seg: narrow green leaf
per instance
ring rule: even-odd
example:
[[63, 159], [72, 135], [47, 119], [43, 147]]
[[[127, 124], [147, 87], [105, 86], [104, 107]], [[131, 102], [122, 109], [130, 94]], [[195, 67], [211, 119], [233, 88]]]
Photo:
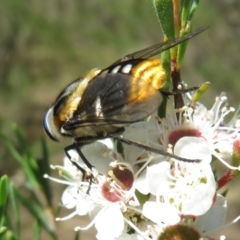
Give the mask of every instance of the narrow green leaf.
[[16, 124], [13, 125], [13, 130], [18, 141], [18, 144], [21, 150], [21, 152], [30, 156], [30, 153], [28, 145], [25, 139], [20, 132], [20, 131]]
[[1, 177], [0, 182], [0, 207], [4, 206], [6, 204], [8, 195], [8, 187], [9, 183], [7, 175], [5, 175]]
[[[24, 157], [17, 151], [13, 144], [4, 134], [0, 133], [0, 137], [6, 145], [11, 154], [20, 165], [24, 172], [27, 178], [27, 183], [36, 187], [38, 184], [38, 183], [34, 177], [35, 173], [33, 170], [34, 166], [33, 168], [34, 163], [32, 158], [30, 161], [30, 156], [28, 155]], [[37, 166], [35, 163], [36, 166], [35, 169]]]
[[19, 200], [34, 218], [34, 219], [38, 220], [39, 224], [54, 238], [56, 238], [56, 236], [54, 232], [52, 224], [49, 220], [48, 216], [46, 215], [45, 211], [42, 206], [38, 204], [34, 201], [29, 202], [29, 199], [24, 196], [20, 191], [16, 191], [16, 193], [18, 197]]
[[[170, 55], [170, 51], [168, 50], [169, 51], [164, 51], [161, 55], [161, 63], [166, 73], [166, 80], [164, 84], [163, 89], [168, 91], [170, 86], [171, 80], [171, 64]], [[159, 107], [158, 111], [158, 115], [161, 119], [162, 118], [166, 117], [167, 99], [168, 100], [166, 96], [163, 95], [163, 100], [160, 106]]]
[[191, 20], [199, 3], [199, 0], [192, 0], [192, 4], [189, 15], [189, 20]]
[[1, 226], [0, 229], [0, 239], [4, 239], [3, 238], [7, 231], [8, 230], [6, 226]]
[[77, 231], [75, 235], [74, 240], [79, 240], [80, 238], [80, 231]]
[[6, 175], [2, 177], [0, 183], [0, 197], [1, 201], [0, 210], [0, 227], [9, 226], [6, 224], [7, 220], [7, 214], [9, 199], [9, 183], [8, 178]]
[[173, 39], [175, 36], [174, 24], [173, 7], [172, 0], [152, 0], [153, 5], [155, 9], [157, 15], [164, 34], [168, 39]]
[[193, 95], [191, 100], [192, 104], [195, 104], [198, 100], [199, 102], [199, 100], [208, 89], [210, 88], [211, 84], [210, 82], [206, 82], [204, 83], [203, 83]]
[[27, 144], [23, 143], [24, 141], [22, 136], [16, 126], [15, 129], [15, 133], [19, 143], [21, 147], [21, 152], [22, 150], [23, 154], [22, 156], [16, 149], [12, 142], [4, 135], [0, 133], [0, 136], [8, 148], [13, 157], [15, 158], [20, 165], [23, 170], [27, 180], [26, 183], [29, 189], [31, 189], [35, 190], [40, 188], [39, 181], [39, 179], [43, 179], [42, 175], [43, 175], [39, 170], [37, 163], [37, 161], [33, 158], [32, 157], [28, 148]]
[[15, 148], [12, 143], [4, 134], [0, 133], [0, 137], [3, 141], [9, 150], [13, 157], [17, 160], [20, 165], [22, 161], [22, 156], [19, 154]]
[[43, 174], [40, 172], [39, 171], [38, 165], [36, 159], [32, 158], [28, 145], [26, 141], [22, 135], [19, 129], [15, 124], [14, 126], [14, 132], [19, 144], [21, 151], [23, 154], [22, 158], [21, 159], [21, 164], [26, 174], [28, 186], [32, 188], [33, 189], [37, 187], [39, 188], [39, 177], [41, 180], [41, 178]]
[[19, 238], [16, 238], [13, 232], [11, 231], [7, 231], [5, 238], [7, 240], [19, 240]]
[[[188, 44], [189, 40], [188, 40], [178, 45], [177, 57], [176, 61], [177, 65], [177, 69], [180, 70], [182, 67], [184, 57]], [[180, 36], [182, 36], [186, 35], [186, 34], [191, 32], [192, 28], [190, 23], [189, 22], [188, 26], [180, 31]]]
[[13, 183], [10, 183], [9, 186], [9, 192], [11, 208], [13, 216], [12, 218], [15, 224], [14, 223], [15, 229], [15, 231], [16, 237], [17, 235], [20, 240], [21, 232], [21, 227], [20, 229], [21, 221], [20, 216], [18, 203], [18, 199], [15, 192], [15, 187]]
[[158, 116], [161, 118], [165, 118], [166, 116], [167, 101], [167, 99], [168, 101], [167, 96], [163, 96], [163, 100], [161, 104], [158, 109]]
[[184, 28], [185, 28], [185, 27], [190, 19], [189, 19], [191, 7], [192, 5], [192, 0], [182, 0], [181, 13], [181, 27]]
[[46, 173], [49, 174], [50, 172], [49, 155], [48, 150], [46, 145], [46, 141], [42, 138], [41, 140], [42, 152], [43, 163], [44, 163], [41, 167], [42, 171], [43, 169], [42, 173]]
[[41, 142], [42, 144], [42, 158], [37, 161], [39, 171], [37, 176], [38, 180], [38, 184], [39, 182], [41, 185], [42, 190], [45, 196], [45, 198], [50, 208], [52, 205], [52, 195], [53, 191], [51, 187], [49, 179], [43, 177], [45, 173], [46, 174], [50, 175], [50, 167], [48, 153], [46, 143], [43, 138]]
[[35, 221], [33, 228], [33, 234], [34, 232], [33, 236], [33, 240], [40, 240], [41, 238], [41, 227], [38, 221]]
[[[162, 30], [164, 34], [167, 39], [171, 39], [175, 38], [175, 23], [174, 18], [175, 20], [176, 16], [174, 16], [174, 11], [173, 2], [175, 5], [178, 3], [171, 0], [152, 0], [153, 5], [157, 14]], [[163, 89], [168, 90], [171, 82], [171, 58], [176, 60], [176, 48], [172, 48], [174, 49], [171, 49], [171, 57], [170, 55], [170, 51], [166, 51], [161, 54], [161, 59], [162, 63], [161, 63], [166, 73], [166, 80]], [[165, 96], [161, 105], [158, 110], [158, 115], [161, 117], [165, 117], [166, 113], [167, 102], [167, 98]]]
[[124, 148], [122, 143], [119, 141], [117, 141], [117, 152], [119, 153], [123, 153], [124, 152]]

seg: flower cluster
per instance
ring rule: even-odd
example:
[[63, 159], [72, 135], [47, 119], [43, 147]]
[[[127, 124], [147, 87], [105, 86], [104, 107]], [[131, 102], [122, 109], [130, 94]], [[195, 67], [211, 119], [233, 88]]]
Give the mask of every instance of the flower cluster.
[[[185, 94], [185, 106], [163, 119], [153, 116], [146, 121], [133, 124], [126, 128], [123, 137], [164, 151], [186, 159], [182, 161], [152, 152], [130, 145], [122, 144], [123, 151], [118, 152], [116, 143], [109, 139], [101, 140], [83, 147], [82, 152], [94, 167], [89, 170], [75, 150], [70, 150], [71, 161], [65, 156], [63, 166], [52, 166], [59, 171], [64, 180], [51, 179], [68, 185], [62, 196], [62, 205], [69, 209], [74, 209], [69, 216], [56, 220], [65, 220], [76, 215], [88, 215], [91, 219], [87, 227], [76, 226], [74, 230], [85, 230], [94, 225], [97, 230], [97, 239], [101, 240], [128, 239], [135, 240], [166, 239], [211, 239], [210, 234], [224, 226], [227, 208], [226, 199], [217, 192], [237, 175], [239, 168], [240, 146], [240, 121], [237, 117], [238, 111], [227, 124], [224, 118], [235, 109], [227, 107], [227, 98], [223, 93], [217, 98], [212, 108], [208, 110], [202, 103], [192, 103], [190, 94]], [[220, 177], [215, 176], [212, 166], [212, 160], [222, 162], [227, 168], [226, 174]]]

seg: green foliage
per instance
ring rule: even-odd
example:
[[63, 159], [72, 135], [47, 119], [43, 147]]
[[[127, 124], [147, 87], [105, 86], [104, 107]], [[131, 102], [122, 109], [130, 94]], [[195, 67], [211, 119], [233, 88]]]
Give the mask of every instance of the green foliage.
[[173, 2], [168, 0], [152, 0], [153, 5], [155, 9], [157, 15], [164, 34], [168, 39], [172, 39], [175, 38], [175, 30], [174, 21], [173, 6]]
[[38, 160], [34, 159], [31, 154], [25, 140], [16, 126], [14, 129], [15, 136], [17, 140], [19, 151], [16, 148], [6, 136], [2, 134], [0, 136], [1, 140], [5, 143], [9, 151], [15, 159], [20, 165], [25, 175], [25, 185], [19, 188], [9, 180], [7, 176], [2, 176], [0, 183], [0, 200], [1, 232], [3, 239], [21, 239], [21, 216], [19, 212], [20, 205], [25, 208], [33, 218], [33, 239], [40, 239], [42, 228], [46, 231], [51, 239], [56, 239], [56, 235], [54, 231], [54, 222], [52, 222], [53, 215], [52, 200], [52, 190], [47, 179], [43, 179], [43, 175], [50, 172], [49, 168], [48, 155], [44, 141], [42, 141], [42, 158]]
[[[181, 0], [183, 1], [175, 0], [152, 0], [153, 5], [157, 14], [165, 38], [169, 39], [173, 39], [186, 34], [190, 33], [192, 29], [190, 20], [193, 15], [197, 5], [197, 1]], [[182, 82], [180, 75], [180, 70], [181, 70], [185, 53], [188, 44], [188, 40], [174, 47], [171, 50], [163, 52], [161, 55], [162, 66], [164, 67], [166, 74], [166, 83], [164, 87], [165, 90], [169, 90], [170, 84], [171, 83], [173, 91], [177, 90], [178, 85]], [[164, 100], [158, 110], [158, 115], [161, 117], [165, 117], [166, 113], [167, 103], [167, 99], [165, 96]], [[179, 108], [183, 106], [183, 102], [182, 98], [180, 94], [174, 96], [175, 108]]]

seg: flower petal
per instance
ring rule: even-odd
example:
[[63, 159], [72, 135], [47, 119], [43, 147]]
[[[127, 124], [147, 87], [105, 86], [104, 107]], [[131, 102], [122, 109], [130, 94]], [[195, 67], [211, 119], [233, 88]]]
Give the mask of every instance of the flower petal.
[[97, 239], [100, 240], [112, 240], [118, 237], [122, 234], [124, 227], [124, 221], [122, 213], [118, 205], [112, 205], [101, 210], [97, 216], [95, 224], [95, 226], [98, 232], [97, 235]]
[[226, 217], [227, 211], [227, 203], [226, 199], [222, 195], [218, 194], [216, 200], [208, 212], [207, 212], [203, 215], [198, 217], [194, 223], [194, 224], [197, 228], [203, 232], [211, 231], [220, 227], [224, 225]]
[[149, 219], [154, 222], [161, 225], [163, 223], [171, 225], [177, 224], [180, 220], [180, 218], [175, 208], [168, 204], [150, 201], [147, 201], [143, 206], [143, 210], [142, 214]]
[[181, 137], [177, 142], [174, 148], [174, 154], [176, 154], [178, 156], [183, 157], [189, 159], [199, 159], [203, 161], [205, 162], [203, 163], [210, 163], [212, 159], [210, 147], [209, 148], [208, 144], [203, 138], [199, 137]]

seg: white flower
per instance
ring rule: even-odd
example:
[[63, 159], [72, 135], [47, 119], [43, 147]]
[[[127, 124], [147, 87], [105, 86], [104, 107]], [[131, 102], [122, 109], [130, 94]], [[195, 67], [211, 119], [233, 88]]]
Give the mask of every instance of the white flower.
[[[175, 207], [176, 211], [181, 215], [191, 215], [198, 216], [204, 214], [211, 206], [216, 190], [216, 185], [213, 173], [209, 161], [209, 157], [206, 151], [202, 156], [204, 156], [207, 162], [195, 163], [189, 163], [178, 161], [174, 161], [172, 165], [168, 162], [162, 162], [158, 164], [152, 165], [147, 168], [147, 176], [150, 192], [152, 194], [163, 203], [167, 203]], [[190, 147], [192, 152], [198, 156], [200, 156], [202, 152], [198, 147], [202, 145], [200, 142], [206, 142], [197, 138], [190, 138], [184, 137], [178, 141], [191, 141]], [[200, 153], [197, 151], [200, 150]]]
[[[175, 114], [164, 119], [152, 117], [145, 122], [134, 123], [128, 126], [122, 137], [162, 151], [163, 155], [130, 145], [123, 144], [123, 152], [119, 154], [116, 150], [117, 143], [109, 139], [105, 139], [85, 146], [81, 148], [84, 155], [89, 162], [88, 167], [80, 157], [78, 152], [74, 150], [68, 152], [72, 159], [64, 158], [64, 166], [53, 166], [65, 180], [52, 179], [68, 186], [62, 194], [62, 205], [69, 209], [73, 209], [71, 215], [56, 220], [65, 220], [76, 215], [80, 216], [89, 215], [91, 222], [85, 227], [75, 227], [75, 230], [86, 230], [92, 226], [97, 227], [97, 240], [142, 240], [159, 239], [159, 236], [173, 236], [181, 239], [189, 234], [194, 239], [208, 239], [212, 231], [224, 226], [226, 214], [226, 200], [221, 196], [216, 194], [217, 186], [211, 165], [213, 157], [218, 159], [231, 169], [218, 181], [218, 188], [232, 180], [240, 161], [240, 130], [240, 121], [234, 116], [230, 122], [224, 124], [224, 117], [234, 109], [225, 107], [226, 98], [223, 93], [217, 99], [213, 107], [209, 110], [200, 103], [192, 104], [191, 100], [185, 99], [186, 106], [178, 110], [178, 120]], [[165, 152], [173, 154], [171, 158]], [[231, 160], [234, 166], [229, 165]], [[130, 234], [133, 230], [135, 234]]]
[[164, 203], [153, 201], [147, 201], [144, 205], [142, 214], [147, 218], [157, 224], [160, 225], [163, 223], [167, 225], [173, 225], [177, 224], [180, 220], [180, 216], [179, 216], [177, 211], [176, 210], [172, 205], [168, 203]]
[[223, 92], [219, 97], [217, 97], [213, 106], [210, 110], [207, 110], [205, 106], [199, 103], [194, 107], [183, 107], [184, 114], [181, 120], [183, 126], [194, 129], [198, 132], [199, 136], [203, 137], [207, 141], [212, 154], [214, 156], [222, 162], [231, 169], [235, 170], [239, 168], [237, 168], [230, 165], [226, 160], [231, 160], [233, 149], [233, 144], [235, 140], [239, 137], [239, 121], [236, 117], [239, 110], [236, 113], [228, 123], [224, 122], [225, 117], [236, 110], [232, 107], [227, 108], [227, 98]]
[[196, 218], [193, 224], [197, 230], [198, 229], [201, 233], [201, 235], [203, 235], [207, 236], [208, 234], [218, 230], [220, 228], [224, 226], [226, 218], [227, 210], [227, 203], [226, 199], [222, 195], [218, 194], [211, 208], [204, 214]]
[[123, 215], [119, 206], [115, 206], [115, 204], [113, 204], [101, 210], [97, 216], [95, 222], [95, 226], [98, 231], [97, 235], [97, 239], [106, 240], [112, 240], [120, 236], [122, 233], [124, 229], [124, 220]]
[[[183, 217], [180, 222], [174, 225], [167, 225], [159, 224], [151, 227], [152, 232], [154, 233], [155, 239], [186, 239], [197, 240], [201, 239], [206, 240], [215, 240], [211, 236], [211, 234], [218, 231], [220, 229], [225, 228], [230, 224], [225, 225], [225, 223], [227, 208], [226, 199], [222, 196], [218, 194], [211, 208], [203, 215], [199, 216], [195, 218], [191, 216]], [[240, 219], [238, 216], [231, 224], [233, 224]], [[224, 239], [222, 235], [219, 239]]]
[[[124, 161], [123, 157], [113, 150], [113, 144], [111, 144], [107, 141], [102, 141], [87, 145], [87, 146], [82, 149], [85, 156], [87, 156], [94, 168], [95, 169], [88, 169], [75, 150], [69, 151], [71, 158], [75, 165], [67, 158], [64, 159], [64, 166], [55, 166], [54, 168], [60, 171], [61, 175], [69, 181], [62, 181], [62, 183], [70, 185], [65, 190], [62, 196], [62, 204], [67, 208], [75, 208], [75, 211], [68, 216], [63, 218], [57, 218], [57, 220], [65, 220], [76, 215], [80, 215], [80, 216], [88, 214], [92, 220], [87, 227], [76, 227], [75, 230], [86, 230], [94, 224], [98, 232], [97, 235], [97, 239], [101, 240], [114, 239], [120, 236], [125, 228], [125, 216], [131, 216], [127, 212], [129, 207], [138, 205], [140, 203], [135, 203], [136, 197], [134, 191], [134, 176], [133, 167], [128, 162]], [[92, 183], [89, 182], [90, 177], [92, 177]], [[87, 175], [92, 172], [92, 175]]]

